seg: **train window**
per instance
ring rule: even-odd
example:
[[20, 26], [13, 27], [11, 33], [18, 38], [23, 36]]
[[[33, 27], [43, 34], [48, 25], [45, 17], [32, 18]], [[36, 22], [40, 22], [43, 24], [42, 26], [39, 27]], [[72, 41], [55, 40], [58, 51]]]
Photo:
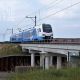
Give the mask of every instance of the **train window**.
[[52, 32], [52, 29], [50, 25], [43, 25], [43, 32], [48, 32], [46, 33]]

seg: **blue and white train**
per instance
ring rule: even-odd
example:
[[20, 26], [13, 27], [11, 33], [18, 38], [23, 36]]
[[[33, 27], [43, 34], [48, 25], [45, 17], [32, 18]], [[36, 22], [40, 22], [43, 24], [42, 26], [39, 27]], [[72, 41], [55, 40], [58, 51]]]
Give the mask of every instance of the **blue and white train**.
[[20, 34], [15, 34], [10, 37], [10, 42], [23, 42], [36, 41], [41, 41], [51, 39], [53, 39], [53, 33], [52, 26], [49, 24], [43, 24], [39, 26], [37, 26], [29, 30], [24, 31], [19, 33]]

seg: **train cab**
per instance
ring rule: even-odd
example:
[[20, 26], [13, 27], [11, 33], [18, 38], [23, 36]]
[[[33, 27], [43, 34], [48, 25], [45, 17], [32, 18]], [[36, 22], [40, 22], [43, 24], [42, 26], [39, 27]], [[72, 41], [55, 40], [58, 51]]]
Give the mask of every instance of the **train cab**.
[[42, 40], [46, 39], [44, 40], [49, 39], [53, 39], [53, 35], [52, 26], [49, 24], [43, 24], [38, 27], [37, 28], [37, 34], [39, 38], [40, 39], [44, 39]]

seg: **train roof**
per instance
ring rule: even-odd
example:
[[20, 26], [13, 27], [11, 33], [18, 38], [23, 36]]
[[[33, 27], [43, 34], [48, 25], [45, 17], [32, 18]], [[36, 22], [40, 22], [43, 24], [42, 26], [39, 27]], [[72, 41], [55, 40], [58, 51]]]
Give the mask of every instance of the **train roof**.
[[37, 27], [33, 27], [31, 28], [30, 28], [23, 30], [23, 32], [32, 30], [36, 28]]
[[45, 24], [41, 24], [39, 25], [35, 26], [37, 27], [32, 27], [24, 30], [18, 33], [13, 34], [11, 37], [14, 37], [23, 33], [23, 32], [30, 31], [36, 28], [38, 28], [42, 25], [43, 25]]

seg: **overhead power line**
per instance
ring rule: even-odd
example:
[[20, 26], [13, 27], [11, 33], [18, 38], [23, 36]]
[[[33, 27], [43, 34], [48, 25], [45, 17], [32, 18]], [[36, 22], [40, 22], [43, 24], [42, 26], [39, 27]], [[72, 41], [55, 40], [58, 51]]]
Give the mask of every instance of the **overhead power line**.
[[48, 6], [52, 4], [54, 4], [51, 6], [54, 6], [57, 1], [60, 1], [58, 0], [54, 0], [56, 1], [52, 1], [48, 4], [47, 5], [40, 8], [33, 12], [27, 15], [30, 16], [30, 15], [35, 13], [39, 13], [39, 11], [41, 11], [47, 8], [48, 9], [52, 7], [46, 7]]
[[55, 0], [57, 1], [59, 1], [50, 6], [49, 7], [40, 9], [40, 11], [45, 10], [45, 9], [48, 10], [51, 8], [55, 7], [56, 5], [61, 3], [61, 2], [65, 0], [59, 0], [61, 1]]
[[[38, 21], [44, 20], [45, 19], [51, 16], [56, 15], [58, 13], [63, 11], [72, 7], [78, 4], [80, 4], [80, 2], [75, 3], [65, 8], [62, 9], [60, 10], [55, 12], [55, 13], [52, 13], [53, 14], [48, 15], [40, 19]], [[25, 16], [22, 20], [19, 21], [19, 23], [16, 25], [15, 26], [19, 26], [26, 18]], [[49, 6], [50, 4], [53, 4], [59, 0], [52, 1], [51, 3], [49, 3]], [[40, 9], [42, 10], [44, 8], [45, 9], [45, 7], [38, 9], [36, 12], [39, 12]], [[47, 8], [48, 9], [52, 7], [49, 7]], [[26, 25], [26, 26], [29, 26], [29, 25]], [[53, 7], [54, 5], [52, 6]], [[62, 1], [62, 0], [61, 0]], [[34, 12], [35, 13], [35, 12]]]
[[25, 17], [23, 18], [15, 25], [13, 26], [19, 26], [26, 18]]
[[40, 21], [47, 18], [51, 16], [56, 15], [56, 14], [68, 9], [79, 4], [80, 4], [80, 2], [76, 2], [78, 3], [75, 3], [71, 5], [60, 10], [55, 12], [56, 13], [53, 13], [45, 17], [42, 17], [44, 18], [37, 20]]
[[[43, 18], [38, 20], [37, 22], [45, 19], [49, 17], [57, 14], [61, 12], [70, 8], [79, 4], [80, 4], [80, 2], [77, 2], [73, 4], [62, 9], [58, 11], [56, 11], [56, 12], [49, 15]], [[37, 24], [39, 25], [35, 25], [38, 26], [42, 24]]]
[[39, 16], [39, 20], [40, 19], [40, 15], [43, 14], [41, 13], [49, 10], [53, 10], [53, 7], [55, 10], [55, 6], [59, 5], [60, 3], [64, 1], [65, 0], [55, 0], [57, 1], [53, 3], [52, 1], [52, 4], [54, 4], [47, 7], [44, 7], [37, 10], [39, 11], [36, 11], [36, 15], [38, 12]]
[[[41, 13], [41, 11], [42, 11], [46, 9], [46, 10], [51, 8], [57, 5], [58, 3], [60, 3], [60, 1], [62, 1], [62, 0], [60, 0], [60, 1], [59, 0], [52, 1], [46, 6], [40, 8], [40, 9], [37, 10], [38, 10], [31, 13], [32, 15], [33, 13]], [[26, 19], [26, 16], [19, 21], [16, 25], [14, 25], [15, 28], [17, 26], [19, 28], [18, 26]], [[48, 5], [51, 5], [51, 6], [47, 7]], [[59, 2], [58, 1], [59, 1]], [[51, 4], [52, 4], [52, 5]], [[30, 14], [29, 14], [30, 15]]]
[[[32, 12], [33, 13], [26, 15], [28, 16], [35, 13], [39, 13], [40, 12], [46, 8], [46, 6], [43, 7], [42, 7], [36, 11]], [[60, 0], [54, 0], [56, 1], [51, 1], [47, 6], [53, 4], [52, 6], [48, 7], [47, 8], [47, 9], [51, 8], [51, 7], [56, 5], [57, 3], [56, 2]], [[20, 20], [15, 26], [19, 26], [26, 18], [26, 16]], [[55, 3], [56, 3], [56, 4], [55, 5]]]
[[[42, 18], [37, 21], [37, 22], [45, 19], [51, 16], [55, 15], [59, 13], [72, 7], [76, 5], [80, 4], [80, 2], [76, 2], [78, 3], [75, 3], [62, 9], [51, 14]], [[53, 4], [53, 6], [46, 8], [48, 9], [54, 6]], [[59, 0], [55, 0], [57, 1]], [[37, 26], [39, 26], [38, 24]], [[63, 0], [61, 0], [61, 1], [62, 1]], [[50, 2], [50, 4], [51, 4], [51, 3]]]

